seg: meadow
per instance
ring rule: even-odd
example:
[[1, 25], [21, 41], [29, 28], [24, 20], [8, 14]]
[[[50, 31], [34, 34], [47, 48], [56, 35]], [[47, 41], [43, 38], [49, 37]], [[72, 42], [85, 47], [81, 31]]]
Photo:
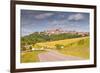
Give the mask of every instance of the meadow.
[[78, 57], [84, 59], [89, 59], [90, 50], [89, 52], [90, 49], [89, 46], [90, 41], [89, 43], [89, 36], [84, 37], [74, 38], [61, 40], [51, 41], [37, 43], [31, 46], [33, 47], [31, 48], [40, 49], [42, 48], [42, 50], [35, 50], [28, 52], [22, 52], [21, 55], [21, 63], [35, 62], [39, 62], [38, 54], [46, 52], [48, 52], [47, 49], [55, 50], [62, 54], [66, 56], [73, 56]]
[[47, 51], [41, 50], [37, 50], [39, 51], [35, 50], [37, 51], [33, 50], [35, 51], [21, 53], [21, 63], [25, 63], [34, 62], [39, 62], [38, 54], [45, 52]]
[[79, 38], [75, 38], [62, 40], [54, 41], [50, 42], [38, 43], [33, 46], [33, 47], [37, 48], [41, 48], [41, 47], [49, 49], [53, 49], [56, 50], [65, 55], [68, 55], [80, 57], [86, 59], [90, 58], [89, 57], [89, 37], [81, 37]]

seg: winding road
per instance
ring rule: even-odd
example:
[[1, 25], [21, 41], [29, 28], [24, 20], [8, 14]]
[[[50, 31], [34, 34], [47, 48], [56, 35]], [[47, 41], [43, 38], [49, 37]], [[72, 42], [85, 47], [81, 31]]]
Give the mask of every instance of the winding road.
[[77, 57], [70, 56], [66, 56], [62, 54], [55, 50], [53, 50], [47, 49], [48, 52], [38, 54], [38, 55], [40, 62], [44, 62], [53, 61], [61, 61], [74, 60], [83, 60], [81, 58]]

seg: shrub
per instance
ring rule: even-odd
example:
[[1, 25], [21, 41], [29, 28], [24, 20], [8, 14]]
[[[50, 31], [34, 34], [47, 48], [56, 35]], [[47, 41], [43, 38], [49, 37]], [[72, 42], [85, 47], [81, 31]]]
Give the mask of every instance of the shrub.
[[56, 49], [60, 49], [64, 48], [64, 46], [59, 44], [54, 45], [56, 46]]

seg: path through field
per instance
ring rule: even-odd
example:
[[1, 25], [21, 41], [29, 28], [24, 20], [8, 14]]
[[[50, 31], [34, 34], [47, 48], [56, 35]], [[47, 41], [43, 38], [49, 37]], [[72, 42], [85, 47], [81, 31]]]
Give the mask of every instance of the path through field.
[[64, 61], [67, 60], [65, 61], [70, 60], [83, 60], [81, 58], [77, 57], [70, 56], [66, 56], [54, 50], [46, 50], [49, 52], [41, 53], [38, 55], [40, 62], [44, 62], [53, 61]]

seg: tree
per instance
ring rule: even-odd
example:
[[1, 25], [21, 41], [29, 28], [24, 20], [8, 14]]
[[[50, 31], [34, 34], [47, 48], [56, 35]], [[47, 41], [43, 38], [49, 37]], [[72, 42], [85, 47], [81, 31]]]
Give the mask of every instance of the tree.
[[29, 50], [32, 51], [32, 46], [31, 47], [30, 45]]
[[56, 46], [56, 49], [60, 49], [64, 48], [64, 46], [59, 44], [54, 45]]
[[24, 47], [21, 47], [21, 51], [26, 51], [26, 47], [22, 46]]

